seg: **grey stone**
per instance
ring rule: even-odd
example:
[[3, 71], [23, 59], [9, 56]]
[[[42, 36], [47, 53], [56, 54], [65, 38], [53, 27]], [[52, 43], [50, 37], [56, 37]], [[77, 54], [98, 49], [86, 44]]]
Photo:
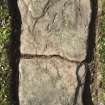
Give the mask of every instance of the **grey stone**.
[[55, 54], [70, 58], [71, 59], [76, 60], [80, 60], [80, 61], [84, 59], [86, 54], [86, 44], [88, 32], [88, 27], [90, 19], [90, 12], [91, 14], [90, 5], [90, 1], [88, 0], [76, 0], [78, 1], [72, 0], [33, 0], [28, 3], [26, 7], [24, 3], [27, 0], [19, 0], [19, 6], [21, 11], [23, 24], [22, 25], [21, 45], [21, 53], [35, 54], [53, 55]]
[[[32, 59], [22, 59], [20, 63], [20, 96], [19, 94], [21, 105], [73, 105], [73, 100], [75, 95], [75, 91], [77, 86], [76, 71], [77, 64], [68, 62], [67, 61], [55, 58], [44, 59], [40, 58], [36, 58]], [[81, 74], [81, 77], [83, 77], [84, 73], [83, 71]], [[81, 70], [84, 70], [84, 67], [82, 67]]]
[[[88, 26], [89, 26], [91, 10], [90, 5], [90, 0], [19, 0], [19, 2], [18, 3], [22, 18], [22, 26], [21, 43], [20, 50], [22, 55], [25, 55], [21, 58], [19, 66], [19, 97], [20, 105], [74, 105], [75, 95], [76, 89], [78, 85], [77, 77], [76, 73], [77, 67], [80, 62], [85, 59], [86, 53], [86, 45], [88, 34]], [[83, 105], [82, 100], [82, 94], [83, 86], [81, 86], [80, 89], [77, 99], [77, 105]], [[84, 83], [85, 71], [85, 70], [84, 66], [81, 66], [79, 74], [82, 82]]]

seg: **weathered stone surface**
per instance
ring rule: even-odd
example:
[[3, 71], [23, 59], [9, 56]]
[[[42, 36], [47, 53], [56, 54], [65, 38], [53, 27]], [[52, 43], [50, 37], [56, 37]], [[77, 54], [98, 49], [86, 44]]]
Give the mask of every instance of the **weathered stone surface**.
[[[88, 26], [89, 26], [91, 10], [90, 5], [90, 0], [19, 0], [19, 2], [18, 3], [22, 18], [22, 27], [21, 42], [21, 46], [20, 48], [21, 54], [24, 54], [20, 61], [19, 67], [20, 77], [19, 82], [20, 80], [19, 89], [19, 95], [20, 105], [74, 105], [75, 95], [76, 89], [78, 85], [77, 76], [76, 74], [77, 66], [81, 61], [85, 59], [86, 53], [86, 43], [88, 35]], [[77, 100], [77, 105], [82, 105], [82, 99], [81, 101], [82, 95], [82, 90], [83, 86], [81, 86]], [[80, 76], [84, 83], [84, 74], [85, 68], [82, 66], [79, 73]]]
[[[44, 59], [40, 58], [36, 58], [34, 59], [30, 59], [30, 60], [25, 59], [21, 60], [20, 65], [20, 99], [21, 105], [73, 105], [73, 100], [75, 96], [75, 92], [77, 85], [76, 72], [76, 68], [77, 64], [68, 62], [62, 59], [52, 58]], [[83, 76], [84, 71], [80, 74]], [[83, 67], [80, 69], [82, 70], [85, 68]]]
[[19, 0], [19, 5], [21, 12], [22, 16], [22, 20], [23, 24], [22, 27], [21, 46], [21, 52], [23, 53], [34, 54], [38, 54], [42, 55], [43, 54], [47, 55], [51, 55], [55, 54], [67, 57], [71, 59], [78, 60], [83, 60], [86, 54], [86, 44], [88, 32], [88, 26], [90, 19], [90, 1], [88, 0], [76, 0], [78, 1], [72, 0], [33, 0], [28, 2], [27, 0]]

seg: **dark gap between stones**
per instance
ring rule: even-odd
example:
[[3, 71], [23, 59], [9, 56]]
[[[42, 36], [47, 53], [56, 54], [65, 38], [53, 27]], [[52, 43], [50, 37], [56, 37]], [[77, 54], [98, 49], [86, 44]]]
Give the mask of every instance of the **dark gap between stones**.
[[18, 0], [8, 0], [8, 5], [11, 18], [11, 26], [12, 30], [10, 39], [11, 41], [9, 48], [9, 54], [8, 54], [9, 56], [10, 66], [12, 70], [11, 76], [11, 80], [9, 81], [11, 81], [10, 85], [11, 99], [12, 105], [19, 105], [19, 98], [18, 94], [19, 80], [19, 69], [20, 53], [20, 43], [21, 27], [21, 17], [18, 6], [17, 1]]
[[85, 71], [86, 69], [85, 73], [86, 71], [85, 81], [83, 89], [82, 97], [83, 105], [94, 105], [92, 101], [92, 95], [91, 91], [90, 86], [92, 82], [91, 79], [92, 78], [91, 75], [92, 70], [91, 72], [91, 67], [88, 65], [91, 64], [94, 59], [94, 55], [96, 44], [95, 46], [96, 38], [96, 25], [97, 19], [96, 21], [97, 17], [98, 5], [98, 0], [90, 0], [91, 12], [92, 10], [91, 14], [91, 18], [88, 29], [88, 33], [87, 46], [86, 53], [86, 57], [77, 67], [76, 73], [77, 77], [78, 85], [76, 89], [74, 101], [73, 105], [76, 105], [77, 103], [77, 102], [79, 91], [82, 85], [81, 82], [79, 75], [79, 71], [83, 64], [85, 67]]
[[[96, 46], [96, 31], [97, 31], [96, 27], [97, 23], [97, 19], [98, 5], [98, 0], [90, 0], [91, 10], [92, 10], [91, 14], [91, 18], [88, 30], [88, 34], [87, 47], [87, 52], [86, 59], [85, 60], [87, 64], [91, 63], [94, 59], [95, 50]], [[91, 67], [89, 68], [88, 66], [86, 67], [85, 65], [86, 69], [86, 74], [84, 87], [83, 96], [83, 101], [84, 105], [93, 105], [91, 91], [90, 87], [91, 83], [91, 77], [92, 79], [91, 75], [91, 72], [93, 71], [89, 70], [90, 68], [91, 69]]]

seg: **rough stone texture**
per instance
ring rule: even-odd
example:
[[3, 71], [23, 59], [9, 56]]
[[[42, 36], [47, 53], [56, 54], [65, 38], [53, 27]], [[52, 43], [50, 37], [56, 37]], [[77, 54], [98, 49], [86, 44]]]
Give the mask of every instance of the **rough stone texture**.
[[47, 59], [48, 60], [39, 58], [41, 59], [34, 58], [36, 59], [25, 60], [21, 60], [20, 67], [21, 67], [20, 78], [20, 99], [21, 105], [73, 105], [73, 100], [75, 95], [75, 90], [77, 82], [75, 72], [76, 72], [76, 68], [77, 64], [73, 63], [70, 63], [66, 61], [55, 58]]
[[[21, 45], [20, 50], [22, 55], [25, 55], [21, 58], [19, 66], [20, 77], [19, 80], [19, 95], [20, 105], [74, 105], [75, 94], [78, 83], [76, 73], [77, 67], [79, 63], [80, 62], [85, 59], [86, 53], [86, 45], [88, 34], [88, 26], [89, 26], [91, 10], [90, 5], [90, 0], [19, 0], [19, 2], [18, 3], [22, 18], [22, 24]], [[81, 105], [83, 104], [81, 99], [82, 97], [82, 92], [83, 86], [81, 86], [78, 97], [77, 101], [77, 105]], [[81, 66], [79, 74], [82, 82], [84, 83], [84, 75], [85, 70], [83, 66]]]

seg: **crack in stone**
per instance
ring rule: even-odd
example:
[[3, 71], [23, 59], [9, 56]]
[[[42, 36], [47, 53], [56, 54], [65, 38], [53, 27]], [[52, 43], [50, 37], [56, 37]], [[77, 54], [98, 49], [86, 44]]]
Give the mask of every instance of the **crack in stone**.
[[41, 15], [38, 17], [37, 17], [35, 22], [33, 26], [32, 32], [33, 32], [36, 26], [36, 25], [41, 18], [45, 16], [46, 13], [50, 6], [50, 0], [48, 0], [44, 7], [44, 8]]
[[[50, 8], [55, 4], [54, 1], [50, 0], [48, 0], [44, 7], [42, 12], [40, 16], [35, 18], [32, 16], [32, 17], [35, 21], [33, 25], [32, 33], [34, 33], [34, 32], [36, 25], [40, 19], [44, 17], [46, 14], [49, 8]], [[59, 0], [57, 1], [55, 2], [57, 2], [61, 1]]]
[[24, 59], [32, 59], [36, 58], [47, 59], [55, 58], [63, 60], [69, 62], [73, 63], [80, 64], [81, 61], [77, 60], [67, 59], [69, 58], [58, 55], [44, 55], [30, 54], [21, 54], [21, 58]]

